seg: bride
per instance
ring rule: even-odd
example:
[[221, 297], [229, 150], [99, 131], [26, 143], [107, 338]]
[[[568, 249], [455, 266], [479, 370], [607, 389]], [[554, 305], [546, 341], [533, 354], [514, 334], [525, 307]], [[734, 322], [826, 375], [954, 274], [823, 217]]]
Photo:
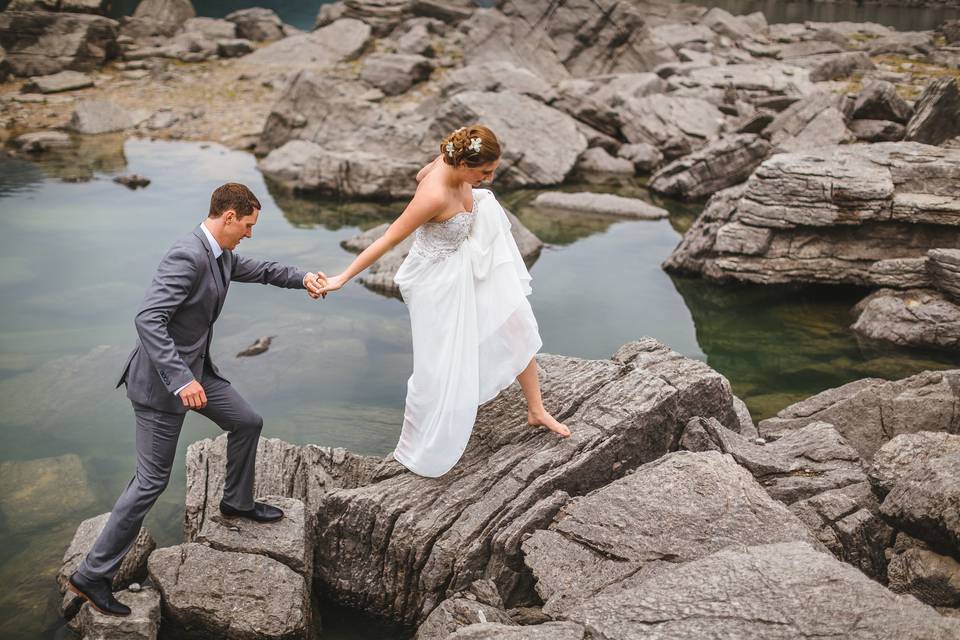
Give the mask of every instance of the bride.
[[362, 252], [344, 272], [327, 280], [322, 293], [336, 291], [412, 233], [415, 241], [394, 278], [410, 313], [414, 360], [413, 373], [408, 381], [403, 429], [392, 457], [412, 471], [429, 478], [443, 475], [460, 459], [469, 439], [479, 407], [517, 379], [526, 399], [530, 426], [543, 426], [565, 438], [571, 431], [546, 411], [542, 401], [534, 356], [543, 344], [527, 296], [531, 293], [530, 278], [510, 230], [510, 223], [491, 190], [471, 188], [491, 180], [501, 157], [500, 145], [492, 131], [481, 125], [459, 128], [440, 143], [440, 155], [418, 172], [416, 195], [382, 236]]

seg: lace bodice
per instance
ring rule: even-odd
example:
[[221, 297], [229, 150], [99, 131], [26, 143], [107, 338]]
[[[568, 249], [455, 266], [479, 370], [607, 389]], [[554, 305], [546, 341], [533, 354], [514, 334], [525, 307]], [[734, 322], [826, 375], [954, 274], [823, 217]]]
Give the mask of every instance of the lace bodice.
[[473, 210], [460, 212], [448, 219], [441, 222], [427, 222], [417, 228], [410, 252], [419, 255], [432, 261], [439, 261], [454, 253], [471, 233], [476, 214], [476, 198], [474, 198]]

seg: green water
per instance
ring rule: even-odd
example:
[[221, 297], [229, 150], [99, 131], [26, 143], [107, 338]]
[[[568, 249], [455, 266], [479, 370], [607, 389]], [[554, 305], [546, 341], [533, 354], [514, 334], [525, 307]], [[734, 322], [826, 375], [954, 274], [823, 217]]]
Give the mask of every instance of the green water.
[[[250, 155], [211, 145], [121, 139], [107, 136], [88, 139], [73, 156], [36, 163], [0, 159], [0, 440], [0, 585], [0, 638], [59, 637], [53, 574], [79, 520], [107, 511], [134, 469], [131, 407], [114, 385], [122, 360], [134, 341], [133, 317], [158, 260], [171, 243], [203, 219], [211, 189], [229, 179], [247, 183], [264, 206], [252, 239], [242, 241], [240, 252], [336, 273], [352, 259], [339, 242], [398, 213], [402, 204], [322, 203], [270, 192]], [[628, 340], [652, 335], [685, 355], [705, 360], [728, 377], [759, 419], [817, 391], [865, 376], [901, 377], [926, 369], [959, 365], [942, 356], [862, 349], [848, 330], [850, 308], [862, 291], [766, 287], [720, 287], [694, 279], [669, 277], [660, 266], [700, 207], [657, 200], [673, 212], [669, 221], [625, 221], [595, 217], [548, 218], [526, 206], [533, 192], [501, 193], [501, 198], [549, 245], [532, 269], [534, 293], [531, 298], [547, 351], [588, 358], [606, 358]], [[382, 455], [391, 450], [399, 434], [406, 380], [412, 363], [406, 306], [353, 283], [324, 301], [312, 301], [302, 293], [255, 285], [234, 285], [217, 327], [213, 352], [223, 371], [266, 418], [265, 435], [296, 442], [348, 447], [360, 453]], [[146, 522], [161, 546], [179, 543], [185, 485], [183, 458], [189, 442], [219, 434], [216, 426], [193, 414], [186, 420], [171, 484]], [[137, 172], [153, 179], [149, 188], [132, 192], [109, 179], [119, 172]], [[236, 358], [235, 353], [265, 334], [277, 336], [269, 352], [254, 358]], [[362, 620], [344, 625], [331, 637], [366, 638]], [[648, 197], [639, 184], [626, 184], [616, 190]]]

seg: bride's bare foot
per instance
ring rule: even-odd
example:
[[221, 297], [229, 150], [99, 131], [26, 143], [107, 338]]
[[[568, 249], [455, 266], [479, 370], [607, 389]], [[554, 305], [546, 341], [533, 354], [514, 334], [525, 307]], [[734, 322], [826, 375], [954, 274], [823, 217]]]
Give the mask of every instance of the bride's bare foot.
[[551, 415], [545, 411], [540, 413], [528, 412], [528, 424], [532, 426], [543, 426], [554, 432], [564, 438], [569, 437], [571, 431], [565, 425], [559, 422]]

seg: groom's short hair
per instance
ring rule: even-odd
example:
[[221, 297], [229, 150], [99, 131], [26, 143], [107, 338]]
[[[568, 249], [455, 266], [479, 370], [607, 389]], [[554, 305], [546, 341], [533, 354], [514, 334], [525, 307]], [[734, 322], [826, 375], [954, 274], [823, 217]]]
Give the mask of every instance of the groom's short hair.
[[239, 183], [227, 183], [214, 190], [211, 199], [208, 217], [217, 218], [226, 211], [232, 209], [237, 213], [237, 217], [241, 218], [252, 214], [254, 210], [261, 210], [261, 204], [248, 187]]

